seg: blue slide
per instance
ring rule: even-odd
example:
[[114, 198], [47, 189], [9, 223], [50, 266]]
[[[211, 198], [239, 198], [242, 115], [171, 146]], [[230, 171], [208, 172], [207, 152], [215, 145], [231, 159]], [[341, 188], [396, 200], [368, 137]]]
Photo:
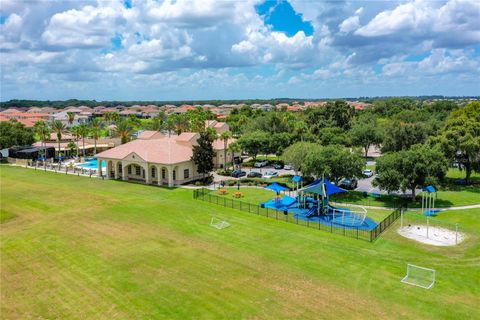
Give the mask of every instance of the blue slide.
[[318, 207], [316, 206], [312, 206], [308, 212], [307, 211], [306, 217], [309, 218], [310, 218], [317, 215], [318, 214], [317, 210], [318, 212]]

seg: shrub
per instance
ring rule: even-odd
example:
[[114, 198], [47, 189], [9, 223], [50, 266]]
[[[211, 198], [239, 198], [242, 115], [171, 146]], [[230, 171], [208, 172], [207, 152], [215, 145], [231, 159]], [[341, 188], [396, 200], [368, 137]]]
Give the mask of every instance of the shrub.
[[217, 174], [223, 176], [230, 176], [232, 172], [232, 170], [227, 170], [229, 169], [223, 170], [225, 169], [219, 169], [218, 171], [217, 169]]

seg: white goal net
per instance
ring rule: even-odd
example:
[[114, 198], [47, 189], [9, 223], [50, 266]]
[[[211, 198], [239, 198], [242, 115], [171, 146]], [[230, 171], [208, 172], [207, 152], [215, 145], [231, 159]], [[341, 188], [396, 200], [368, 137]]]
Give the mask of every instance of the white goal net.
[[226, 221], [213, 217], [212, 218], [210, 223], [210, 227], [211, 226], [218, 229], [222, 229], [226, 228], [230, 226], [230, 225], [231, 224]]
[[405, 277], [401, 281], [408, 284], [420, 287], [427, 289], [431, 289], [434, 285], [435, 281], [435, 269], [426, 268], [410, 264], [407, 264], [407, 273]]

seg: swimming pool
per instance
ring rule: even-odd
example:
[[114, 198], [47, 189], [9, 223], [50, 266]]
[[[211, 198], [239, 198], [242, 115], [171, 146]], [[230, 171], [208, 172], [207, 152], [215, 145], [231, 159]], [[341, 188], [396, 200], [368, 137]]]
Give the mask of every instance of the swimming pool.
[[[98, 160], [96, 159], [90, 159], [86, 161], [87, 162], [83, 164], [79, 164], [78, 166], [83, 168], [92, 169], [98, 169]], [[106, 168], [106, 164], [105, 161], [102, 161], [102, 165], [101, 163], [102, 169]]]

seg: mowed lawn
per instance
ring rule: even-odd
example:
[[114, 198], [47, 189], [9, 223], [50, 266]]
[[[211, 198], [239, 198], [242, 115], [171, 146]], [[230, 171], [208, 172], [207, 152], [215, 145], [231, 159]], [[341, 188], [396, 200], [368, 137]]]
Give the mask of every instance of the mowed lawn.
[[[374, 243], [370, 243], [278, 221], [192, 199], [192, 191], [185, 189], [169, 189], [112, 181], [106, 181], [5, 166], [0, 166], [1, 190], [1, 314], [4, 319], [48, 318], [55, 319], [366, 319], [480, 319], [478, 304], [480, 297], [480, 210], [452, 211], [438, 216], [461, 224], [468, 237], [460, 246], [448, 248], [426, 246], [400, 237], [393, 226]], [[399, 282], [405, 274], [406, 262], [437, 269], [437, 283], [433, 289], [426, 290]], [[211, 228], [208, 223], [213, 215], [227, 218], [233, 226], [222, 230]]]

